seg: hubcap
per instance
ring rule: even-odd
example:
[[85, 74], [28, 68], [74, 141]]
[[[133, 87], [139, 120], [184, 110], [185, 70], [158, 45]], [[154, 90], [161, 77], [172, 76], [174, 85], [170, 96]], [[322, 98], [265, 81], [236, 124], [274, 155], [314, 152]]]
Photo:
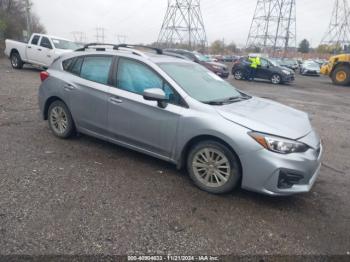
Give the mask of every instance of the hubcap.
[[239, 80], [242, 78], [242, 73], [240, 71], [236, 71], [238, 72], [235, 72], [235, 77], [238, 81]]
[[346, 80], [347, 76], [346, 72], [342, 71], [340, 71], [336, 74], [336, 78], [338, 82], [344, 82]]
[[68, 125], [68, 121], [67, 116], [63, 108], [59, 106], [55, 106], [51, 111], [50, 118], [51, 125], [55, 133], [56, 132], [58, 134], [63, 134], [67, 129]]
[[229, 179], [231, 175], [231, 166], [229, 161], [225, 155], [221, 152], [213, 148], [206, 148], [201, 150], [196, 153], [193, 159], [192, 166], [193, 171], [196, 177], [200, 182], [209, 187], [219, 187], [224, 185]]
[[272, 78], [272, 83], [277, 84], [280, 82], [280, 77], [278, 75], [274, 75]]
[[18, 63], [18, 59], [16, 55], [15, 54], [12, 58], [12, 65], [15, 67], [17, 67]]

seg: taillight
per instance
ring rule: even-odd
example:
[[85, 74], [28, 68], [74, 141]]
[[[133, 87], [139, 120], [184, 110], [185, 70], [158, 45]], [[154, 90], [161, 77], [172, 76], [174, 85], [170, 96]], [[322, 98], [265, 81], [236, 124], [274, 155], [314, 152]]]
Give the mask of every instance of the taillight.
[[40, 72], [40, 78], [42, 82], [46, 80], [49, 76], [49, 73], [47, 71], [44, 71]]

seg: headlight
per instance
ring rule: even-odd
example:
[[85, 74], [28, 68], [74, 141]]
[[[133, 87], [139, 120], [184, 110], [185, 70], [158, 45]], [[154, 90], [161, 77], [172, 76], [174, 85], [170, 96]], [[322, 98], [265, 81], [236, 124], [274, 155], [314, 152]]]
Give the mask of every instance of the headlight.
[[291, 140], [274, 136], [255, 132], [249, 132], [248, 134], [257, 142], [266, 149], [270, 150], [270, 151], [282, 154], [299, 153], [306, 152], [309, 148], [308, 146], [303, 143], [293, 140]]
[[292, 73], [290, 71], [286, 70], [282, 70], [283, 73], [287, 75], [290, 75]]

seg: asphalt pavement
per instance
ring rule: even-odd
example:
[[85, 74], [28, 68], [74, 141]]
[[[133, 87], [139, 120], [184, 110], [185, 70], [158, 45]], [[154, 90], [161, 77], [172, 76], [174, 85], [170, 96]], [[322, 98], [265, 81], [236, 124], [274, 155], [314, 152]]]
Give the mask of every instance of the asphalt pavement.
[[8, 60], [0, 58], [0, 254], [27, 254], [31, 255], [58, 254], [169, 254], [250, 255], [259, 254], [267, 255], [276, 254], [291, 255], [350, 254], [350, 87], [334, 87], [326, 77], [297, 77], [295, 84], [275, 86], [263, 81], [251, 82], [230, 80], [236, 87], [246, 92], [280, 102], [308, 112], [312, 119], [313, 125], [322, 137], [325, 150], [320, 176], [311, 192], [307, 194], [278, 198], [269, 197], [241, 190], [222, 196], [211, 195], [196, 188], [183, 170], [178, 172], [173, 165], [87, 136], [79, 136], [70, 140], [57, 139], [50, 133], [47, 123], [40, 119], [37, 101], [37, 93], [40, 82], [38, 70], [28, 67], [22, 70], [13, 70]]

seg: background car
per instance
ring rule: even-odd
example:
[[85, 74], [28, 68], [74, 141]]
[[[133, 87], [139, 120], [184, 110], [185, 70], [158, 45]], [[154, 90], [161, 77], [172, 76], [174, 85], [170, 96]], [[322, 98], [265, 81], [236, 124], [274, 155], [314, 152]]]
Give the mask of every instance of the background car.
[[293, 59], [280, 59], [279, 61], [279, 65], [282, 65], [280, 66], [286, 67], [295, 71], [299, 69], [299, 64], [297, 60]]
[[300, 70], [300, 74], [303, 75], [311, 75], [320, 76], [320, 65], [317, 63], [313, 61], [306, 61], [301, 65]]
[[[261, 64], [262, 65], [257, 68], [257, 72], [255, 78], [262, 79], [270, 80], [274, 84], [281, 84], [291, 82], [295, 80], [295, 75], [293, 70], [286, 68], [282, 67], [273, 61], [272, 61], [267, 58], [260, 58]], [[241, 80], [249, 78], [250, 63], [247, 57], [243, 57], [234, 63], [232, 70], [232, 74], [236, 80]]]
[[227, 66], [223, 64], [216, 62], [212, 62], [211, 59], [197, 52], [192, 52], [187, 50], [179, 49], [165, 49], [164, 51], [168, 53], [175, 53], [187, 57], [192, 61], [202, 65], [219, 76], [223, 78], [228, 78], [229, 74], [229, 71]]

